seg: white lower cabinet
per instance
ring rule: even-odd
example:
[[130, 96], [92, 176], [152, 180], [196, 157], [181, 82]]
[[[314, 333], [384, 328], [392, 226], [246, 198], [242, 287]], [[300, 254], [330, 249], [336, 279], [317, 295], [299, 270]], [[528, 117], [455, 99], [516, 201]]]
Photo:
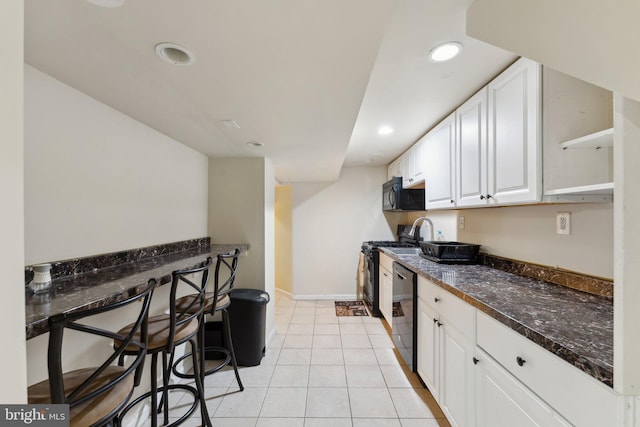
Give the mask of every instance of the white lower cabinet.
[[478, 349], [476, 358], [477, 362], [475, 376], [476, 384], [477, 414], [476, 427], [533, 427], [570, 426], [567, 422], [561, 423], [562, 418], [554, 414], [553, 410], [485, 353]]
[[422, 276], [418, 276], [417, 371], [453, 427], [584, 427], [631, 427], [635, 424], [627, 419], [635, 406], [632, 397], [621, 396], [602, 383], [450, 293]]
[[390, 257], [383, 253], [380, 253], [379, 258], [379, 308], [383, 316], [391, 326], [393, 307], [393, 277], [392, 273], [393, 269], [393, 261]]
[[382, 314], [389, 324], [391, 324], [391, 319], [393, 307], [393, 292], [392, 273], [384, 268], [380, 268], [379, 271], [380, 276], [379, 279], [379, 307]]
[[475, 412], [474, 387], [474, 373], [473, 356], [474, 352], [473, 333], [473, 308], [420, 276], [418, 276], [418, 354], [417, 371], [449, 420], [453, 427], [464, 427], [474, 425]]
[[441, 356], [440, 369], [442, 377], [440, 388], [440, 405], [452, 426], [474, 426], [475, 411], [474, 374], [474, 366], [473, 362], [474, 346], [470, 339], [466, 337], [448, 322], [447, 318], [442, 318], [439, 328], [441, 337]]
[[430, 307], [423, 298], [418, 296], [417, 334], [417, 372], [435, 399], [439, 402], [439, 396], [438, 377], [436, 369], [438, 362], [438, 353], [439, 343], [437, 339], [437, 320], [436, 316]]
[[509, 374], [556, 411], [559, 415], [555, 418], [568, 420], [563, 423], [558, 422], [548, 425], [602, 426], [626, 426], [623, 417], [624, 397], [615, 393], [612, 389], [489, 316], [479, 311], [477, 311], [477, 346], [501, 365]]

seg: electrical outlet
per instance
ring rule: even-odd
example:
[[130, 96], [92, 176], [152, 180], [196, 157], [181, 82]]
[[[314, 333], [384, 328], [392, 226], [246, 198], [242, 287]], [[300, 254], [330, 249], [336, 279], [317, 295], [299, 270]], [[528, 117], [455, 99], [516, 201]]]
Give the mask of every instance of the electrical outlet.
[[459, 229], [464, 229], [465, 227], [465, 218], [464, 216], [460, 216], [459, 219]]
[[563, 235], [570, 235], [570, 212], [563, 212], [557, 214], [556, 221], [556, 233]]

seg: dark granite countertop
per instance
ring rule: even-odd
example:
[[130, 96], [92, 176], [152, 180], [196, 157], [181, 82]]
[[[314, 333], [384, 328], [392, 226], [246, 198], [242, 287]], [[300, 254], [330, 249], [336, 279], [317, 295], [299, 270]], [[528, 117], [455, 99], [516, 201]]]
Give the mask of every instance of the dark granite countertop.
[[91, 271], [54, 278], [48, 292], [41, 294], [35, 294], [26, 286], [26, 338], [29, 339], [49, 331], [48, 319], [53, 315], [102, 306], [125, 298], [153, 278], [157, 280], [159, 285], [170, 283], [173, 270], [191, 268], [204, 261], [209, 256], [215, 257], [221, 253], [226, 253], [238, 248], [244, 253], [249, 249], [247, 244], [232, 245], [220, 245], [212, 244], [172, 253], [154, 256], [132, 262], [128, 262]]
[[540, 280], [521, 276], [482, 265], [451, 265], [435, 263], [416, 255], [397, 255], [388, 249], [382, 248], [384, 252], [396, 261], [423, 276], [556, 355], [607, 385], [613, 387], [613, 302], [609, 299], [589, 294]]

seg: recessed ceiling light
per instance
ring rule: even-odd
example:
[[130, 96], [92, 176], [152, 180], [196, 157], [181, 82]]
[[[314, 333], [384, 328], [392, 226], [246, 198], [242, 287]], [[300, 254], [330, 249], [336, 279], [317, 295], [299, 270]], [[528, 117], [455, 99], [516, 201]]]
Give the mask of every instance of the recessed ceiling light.
[[160, 43], [155, 46], [155, 53], [165, 61], [173, 65], [185, 66], [192, 64], [195, 60], [195, 55], [187, 49], [179, 45], [172, 43]]
[[378, 134], [381, 135], [388, 135], [394, 132], [394, 130], [392, 127], [388, 126], [381, 126], [378, 130]]
[[114, 8], [122, 6], [124, 2], [124, 0], [86, 0], [87, 2], [97, 6], [108, 8]]
[[435, 62], [435, 63], [448, 61], [452, 59], [458, 55], [462, 51], [463, 47], [462, 43], [456, 42], [448, 42], [437, 46], [430, 50], [428, 54], [428, 58], [431, 62]]
[[265, 146], [264, 145], [264, 143], [256, 141], [250, 141], [246, 143], [251, 147], [257, 148]]

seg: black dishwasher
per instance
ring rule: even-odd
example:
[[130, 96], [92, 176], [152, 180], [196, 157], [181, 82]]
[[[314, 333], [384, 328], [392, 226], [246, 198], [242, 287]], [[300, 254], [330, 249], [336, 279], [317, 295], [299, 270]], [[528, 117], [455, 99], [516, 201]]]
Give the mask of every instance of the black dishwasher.
[[393, 309], [391, 325], [393, 342], [396, 348], [403, 358], [405, 362], [412, 372], [416, 372], [416, 359], [417, 337], [416, 329], [417, 319], [416, 305], [417, 277], [415, 273], [394, 261], [393, 266]]

